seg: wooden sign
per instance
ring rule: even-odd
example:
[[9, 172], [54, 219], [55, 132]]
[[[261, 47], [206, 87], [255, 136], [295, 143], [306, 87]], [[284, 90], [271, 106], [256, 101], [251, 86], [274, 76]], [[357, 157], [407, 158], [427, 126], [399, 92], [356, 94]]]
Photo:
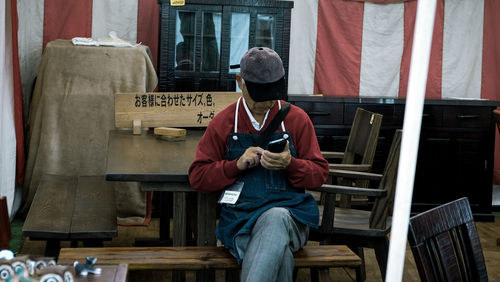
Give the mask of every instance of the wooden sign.
[[216, 114], [229, 105], [235, 102], [242, 94], [238, 92], [152, 92], [150, 93], [119, 93], [115, 94], [115, 126], [118, 128], [132, 128], [135, 121], [140, 121], [142, 127], [206, 127]]
[[184, 6], [185, 4], [185, 0], [170, 0], [171, 7], [172, 6]]

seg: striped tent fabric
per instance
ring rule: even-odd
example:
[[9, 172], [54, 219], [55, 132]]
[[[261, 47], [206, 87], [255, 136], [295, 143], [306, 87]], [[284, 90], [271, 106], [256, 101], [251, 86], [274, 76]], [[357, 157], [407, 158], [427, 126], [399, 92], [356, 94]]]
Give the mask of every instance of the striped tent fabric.
[[[292, 13], [289, 77], [289, 94], [321, 94], [328, 96], [406, 98], [414, 24], [416, 16], [417, 1], [374, 0], [370, 1], [323, 0], [309, 1], [296, 1]], [[500, 100], [500, 27], [500, 0], [437, 0], [437, 5], [426, 93], [426, 99], [446, 99], [451, 98]], [[500, 185], [500, 139], [497, 132], [496, 140], [494, 182]]]
[[[373, 97], [402, 98], [406, 96], [414, 24], [416, 15], [417, 1], [377, 0], [368, 1], [358, 0], [296, 0], [292, 12], [289, 70], [289, 94], [322, 94], [326, 96]], [[108, 37], [109, 31], [116, 31], [119, 37], [131, 42], [139, 42], [150, 47], [156, 63], [158, 40], [159, 8], [156, 0], [46, 0], [40, 1], [0, 0], [12, 3], [12, 12], [17, 11], [19, 26], [12, 26], [18, 37], [13, 44], [19, 52], [19, 64], [22, 86], [15, 83], [11, 92], [24, 93], [24, 120], [29, 110], [30, 95], [45, 43], [58, 38], [88, 37], [99, 38]], [[437, 0], [437, 7], [426, 94], [427, 99], [443, 99], [452, 98], [500, 100], [500, 16], [500, 0]], [[495, 154], [495, 182], [500, 184], [500, 150]], [[497, 135], [496, 147], [500, 148], [500, 139]], [[2, 117], [12, 114], [2, 112]], [[2, 129], [2, 138], [6, 129]]]
[[15, 187], [16, 183], [21, 184], [23, 180], [24, 168], [24, 138], [23, 127], [21, 83], [19, 68], [17, 42], [17, 14], [15, 1], [11, 0], [0, 0], [0, 42], [0, 97], [1, 101], [0, 106], [0, 197], [6, 195], [9, 214], [13, 213], [12, 212], [15, 195]]

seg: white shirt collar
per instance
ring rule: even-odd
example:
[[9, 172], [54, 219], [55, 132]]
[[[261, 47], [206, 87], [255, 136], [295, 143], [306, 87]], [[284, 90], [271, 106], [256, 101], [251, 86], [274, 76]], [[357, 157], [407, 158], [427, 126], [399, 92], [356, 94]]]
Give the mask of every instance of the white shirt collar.
[[248, 108], [245, 100], [243, 97], [244, 102], [243, 104], [247, 114], [250, 119], [251, 122], [254, 128], [258, 131], [260, 131], [263, 127], [267, 119], [268, 115], [270, 111], [270, 109], [267, 111], [263, 121], [262, 125], [259, 125], [259, 124], [253, 116], [249, 109]]

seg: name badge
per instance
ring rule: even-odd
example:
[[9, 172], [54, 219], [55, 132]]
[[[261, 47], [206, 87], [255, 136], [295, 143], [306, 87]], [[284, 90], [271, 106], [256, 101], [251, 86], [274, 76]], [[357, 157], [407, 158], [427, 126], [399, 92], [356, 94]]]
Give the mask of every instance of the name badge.
[[221, 196], [218, 202], [218, 203], [223, 204], [234, 204], [237, 202], [242, 190], [243, 186], [244, 186], [244, 182], [240, 181], [237, 181], [223, 191], [225, 192], [221, 195]]

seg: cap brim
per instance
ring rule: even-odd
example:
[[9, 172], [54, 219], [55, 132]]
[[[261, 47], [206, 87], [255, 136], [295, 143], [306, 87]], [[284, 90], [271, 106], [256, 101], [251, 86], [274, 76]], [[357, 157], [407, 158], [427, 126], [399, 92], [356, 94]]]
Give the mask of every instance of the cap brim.
[[272, 100], [276, 100], [280, 99], [283, 100], [287, 100], [287, 95], [286, 91], [285, 76], [279, 80], [275, 82], [262, 84], [263, 83], [256, 83], [245, 80], [245, 84], [249, 93], [250, 97], [256, 102], [260, 102]]

